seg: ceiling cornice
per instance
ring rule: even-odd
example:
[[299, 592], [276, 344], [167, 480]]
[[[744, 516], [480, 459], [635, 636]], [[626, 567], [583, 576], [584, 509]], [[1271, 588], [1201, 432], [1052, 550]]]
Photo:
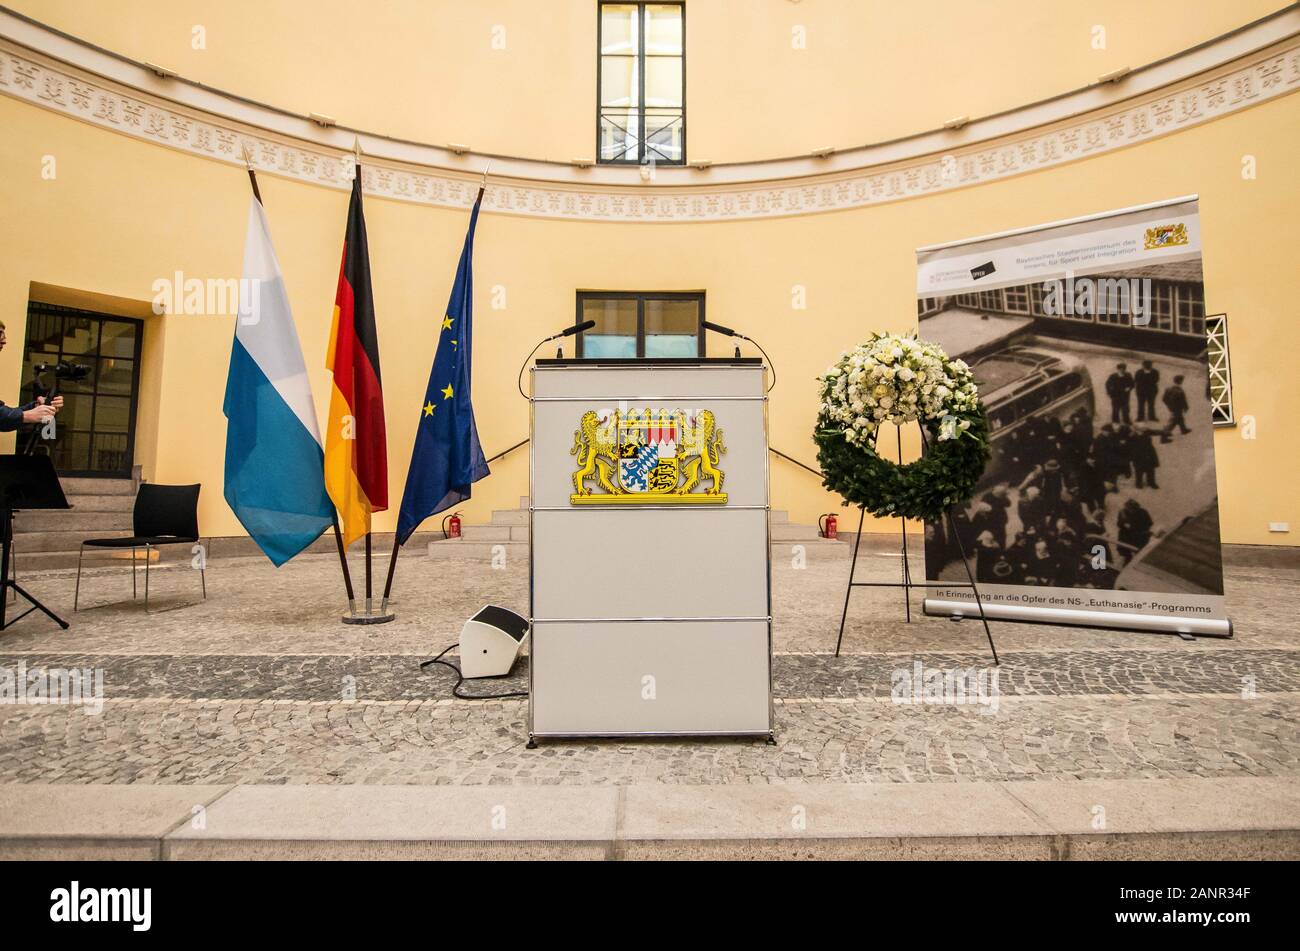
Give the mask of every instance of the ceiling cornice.
[[245, 145], [259, 171], [334, 188], [349, 187], [353, 139], [359, 137], [365, 156], [364, 188], [377, 197], [448, 207], [467, 207], [477, 192], [480, 171], [491, 161], [492, 175], [483, 210], [530, 216], [628, 222], [712, 221], [785, 216], [841, 210], [926, 195], [1047, 168], [1176, 132], [1300, 89], [1300, 8], [1299, 4], [1198, 47], [1109, 82], [943, 130], [816, 157], [718, 165], [705, 169], [658, 166], [651, 182], [642, 182], [639, 170], [604, 166], [582, 169], [569, 164], [466, 153], [329, 126], [188, 81], [158, 76], [146, 67], [0, 8], [0, 93], [146, 141], [220, 161], [241, 164]]

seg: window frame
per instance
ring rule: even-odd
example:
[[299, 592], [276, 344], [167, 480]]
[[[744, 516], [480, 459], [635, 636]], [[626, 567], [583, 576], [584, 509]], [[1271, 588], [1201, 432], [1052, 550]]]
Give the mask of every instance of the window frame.
[[[680, 116], [681, 128], [681, 158], [677, 160], [655, 160], [650, 164], [672, 166], [687, 166], [687, 68], [686, 59], [687, 29], [685, 9], [685, 0], [597, 0], [597, 47], [595, 149], [595, 165], [637, 167], [647, 163], [645, 66], [647, 57], [645, 46], [645, 7], [650, 6], [674, 6], [679, 8], [681, 21], [681, 72], [682, 76]], [[601, 139], [603, 104], [603, 8], [615, 5], [636, 6], [638, 10], [637, 78], [640, 101], [635, 105], [639, 126], [637, 130], [637, 156], [634, 160], [625, 158], [613, 159], [602, 159]]]
[[[1228, 315], [1224, 313], [1205, 315], [1207, 371], [1209, 375], [1212, 425], [1216, 427], [1233, 427], [1237, 425], [1233, 404], [1231, 358], [1228, 334]], [[1212, 347], [1217, 344], [1222, 354], [1222, 367], [1216, 367], [1212, 361], [1213, 356]], [[1222, 397], [1216, 404], [1213, 393], [1213, 388], [1216, 377], [1221, 381], [1223, 392]]]
[[[705, 291], [576, 291], [574, 326], [583, 322], [583, 303], [589, 300], [635, 300], [637, 304], [636, 355], [633, 359], [646, 359], [645, 352], [646, 335], [645, 326], [645, 305], [647, 301], [693, 301], [698, 304], [697, 341], [697, 358], [703, 359], [706, 355], [705, 347], [706, 295]], [[584, 342], [585, 332], [577, 332], [575, 336], [575, 356], [579, 359], [588, 359], [584, 354]]]

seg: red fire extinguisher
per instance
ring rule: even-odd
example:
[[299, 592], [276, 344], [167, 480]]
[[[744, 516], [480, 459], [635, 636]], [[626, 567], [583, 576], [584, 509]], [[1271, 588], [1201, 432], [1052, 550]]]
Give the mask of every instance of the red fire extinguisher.
[[445, 538], [458, 538], [462, 537], [461, 527], [462, 523], [459, 511], [455, 512], [443, 519], [442, 528]]
[[819, 536], [832, 540], [837, 540], [837, 513], [829, 513], [819, 517]]

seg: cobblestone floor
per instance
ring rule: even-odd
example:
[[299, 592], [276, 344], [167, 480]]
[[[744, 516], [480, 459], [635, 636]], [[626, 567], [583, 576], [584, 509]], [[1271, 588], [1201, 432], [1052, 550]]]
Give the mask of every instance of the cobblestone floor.
[[[1300, 628], [1288, 609], [1300, 592], [1300, 573], [1267, 569], [1229, 570], [1228, 598], [1238, 637], [1190, 642], [1167, 636], [1005, 624], [994, 625], [1002, 660], [997, 705], [938, 706], [891, 703], [891, 677], [918, 661], [930, 668], [988, 667], [987, 647], [979, 625], [919, 617], [905, 625], [897, 596], [856, 593], [842, 658], [831, 657], [848, 566], [846, 556], [812, 560], [804, 570], [775, 563], [777, 747], [735, 740], [554, 743], [526, 751], [526, 703], [449, 701], [451, 673], [417, 663], [455, 639], [463, 619], [487, 601], [526, 608], [526, 569], [403, 557], [398, 578], [398, 622], [371, 628], [344, 627], [335, 621], [337, 566], [327, 557], [305, 557], [278, 571], [252, 558], [213, 564], [207, 602], [183, 607], [198, 591], [186, 569], [161, 570], [154, 580], [160, 610], [149, 615], [127, 603], [80, 612], [66, 633], [33, 616], [0, 636], [0, 667], [96, 667], [103, 670], [106, 701], [98, 716], [76, 706], [0, 704], [0, 782], [146, 783], [619, 784], [627, 783], [920, 782], [1300, 774]], [[53, 572], [23, 580], [57, 609], [70, 612], [72, 576]], [[82, 584], [91, 601], [130, 591], [126, 571], [96, 570]], [[525, 684], [522, 664], [511, 679], [466, 687], [485, 694]], [[883, 577], [899, 566], [882, 555], [864, 563]]]

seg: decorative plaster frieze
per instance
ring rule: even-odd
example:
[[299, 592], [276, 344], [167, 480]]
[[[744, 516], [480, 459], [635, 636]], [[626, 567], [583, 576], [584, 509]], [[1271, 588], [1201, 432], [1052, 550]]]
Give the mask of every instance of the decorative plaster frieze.
[[[1095, 110], [1028, 133], [992, 139], [948, 152], [836, 174], [734, 186], [578, 186], [493, 178], [484, 198], [484, 211], [535, 217], [619, 222], [666, 223], [743, 220], [838, 211], [918, 197], [1038, 171], [1181, 131], [1300, 89], [1300, 35], [1264, 52], [1248, 56], [1201, 77], [1107, 109]], [[128, 89], [67, 64], [49, 60], [7, 40], [0, 40], [0, 93], [105, 128], [179, 151], [242, 166], [246, 146], [258, 171], [336, 189], [350, 188], [353, 155], [283, 138], [212, 114], [189, 111], [149, 93]], [[450, 208], [466, 208], [476, 196], [479, 179], [442, 169], [367, 160], [363, 170], [363, 189], [375, 197]]]

